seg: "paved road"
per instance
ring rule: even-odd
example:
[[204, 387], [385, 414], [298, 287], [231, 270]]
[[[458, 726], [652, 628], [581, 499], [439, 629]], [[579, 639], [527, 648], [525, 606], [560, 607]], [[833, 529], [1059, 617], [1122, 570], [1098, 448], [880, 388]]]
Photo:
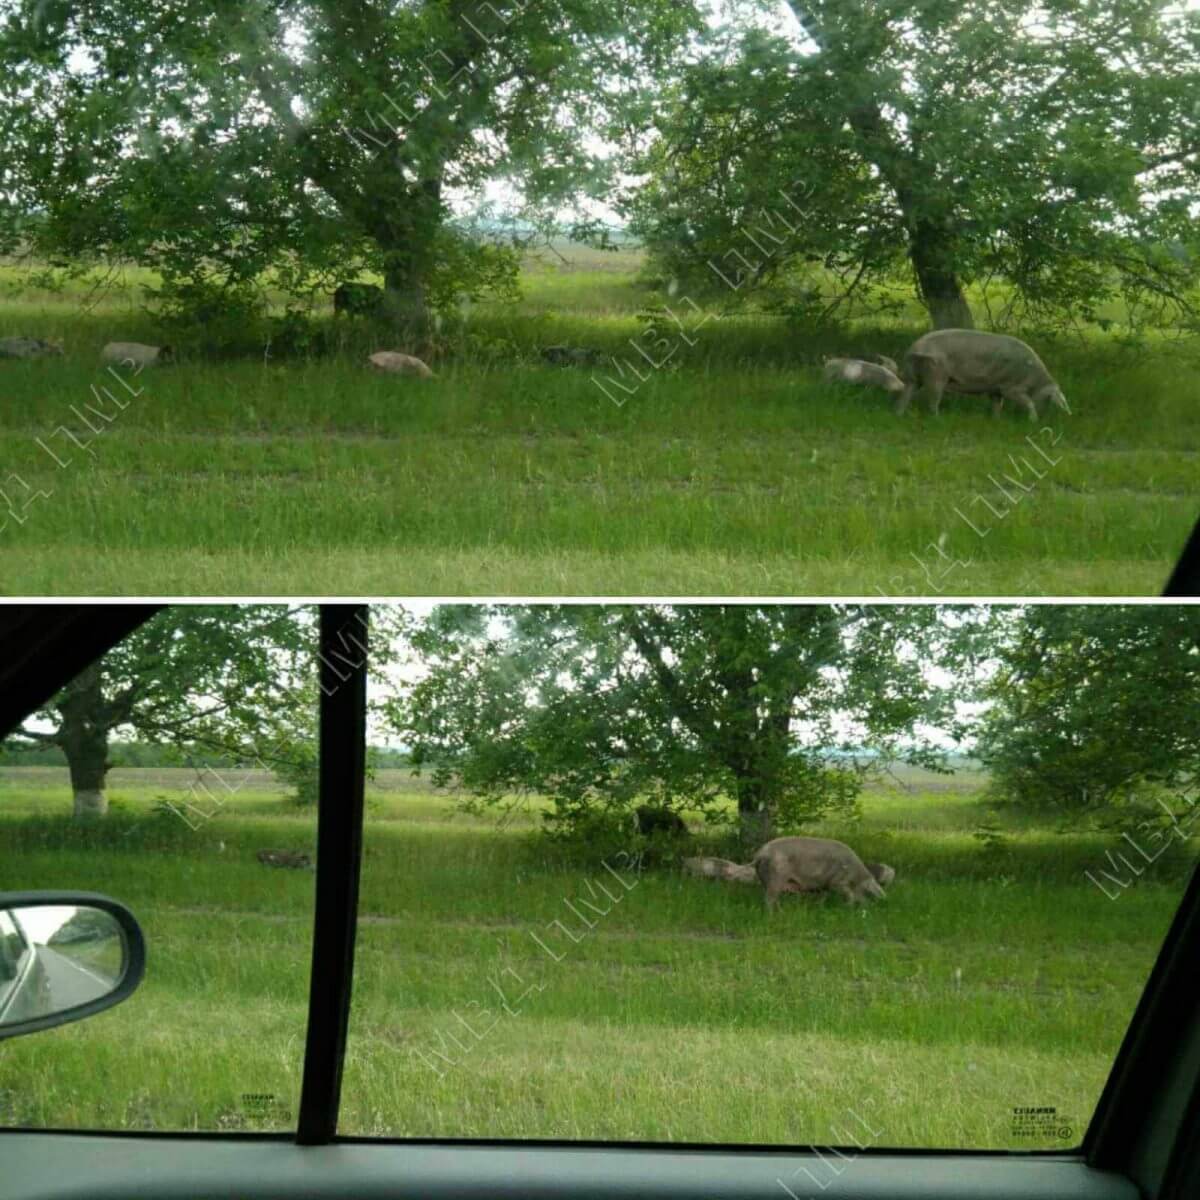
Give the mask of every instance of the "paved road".
[[80, 965], [67, 956], [48, 946], [38, 947], [38, 957], [45, 969], [52, 999], [52, 1011], [58, 1012], [84, 1004], [106, 995], [113, 990], [113, 982], [104, 976]]

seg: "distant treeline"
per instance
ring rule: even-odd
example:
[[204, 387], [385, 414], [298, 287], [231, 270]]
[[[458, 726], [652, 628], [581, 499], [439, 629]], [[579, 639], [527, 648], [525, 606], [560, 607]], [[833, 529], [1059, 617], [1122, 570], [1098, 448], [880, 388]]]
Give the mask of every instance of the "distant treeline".
[[[254, 766], [251, 761], [239, 761], [230, 756], [212, 752], [195, 751], [184, 757], [180, 751], [166, 746], [135, 742], [113, 742], [108, 749], [108, 760], [111, 766], [118, 768], [198, 766], [234, 769]], [[54, 745], [25, 745], [9, 741], [0, 743], [0, 766], [22, 766], [67, 767], [67, 761], [61, 748]], [[373, 764], [379, 769], [395, 769], [410, 766], [408, 752], [390, 748], [372, 747]]]
[[[188, 766], [235, 769], [253, 767], [253, 761], [239, 761], [227, 755], [196, 750], [184, 757], [180, 751], [167, 746], [136, 742], [114, 742], [109, 745], [108, 758], [110, 766], [120, 768], [156, 768]], [[0, 766], [44, 766], [67, 767], [66, 757], [58, 746], [34, 746], [0, 741]], [[395, 748], [371, 747], [372, 765], [377, 769], [401, 769], [411, 766], [409, 752]], [[949, 754], [946, 763], [953, 770], [978, 770], [979, 763], [967, 755]], [[829, 758], [858, 758], [869, 760], [877, 755], [867, 750], [845, 751], [828, 751]]]

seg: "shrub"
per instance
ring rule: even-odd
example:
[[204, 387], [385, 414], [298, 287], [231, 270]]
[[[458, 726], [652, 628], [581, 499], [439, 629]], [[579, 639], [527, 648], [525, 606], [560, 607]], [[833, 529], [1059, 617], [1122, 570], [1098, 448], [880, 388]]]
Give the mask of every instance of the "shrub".
[[146, 288], [151, 303], [146, 309], [168, 333], [172, 344], [192, 348], [208, 354], [230, 354], [256, 351], [266, 343], [268, 332], [265, 314], [266, 304], [258, 290], [250, 283], [223, 284], [211, 278], [167, 279], [157, 289]]
[[332, 334], [324, 325], [314, 320], [308, 311], [289, 306], [281, 316], [271, 316], [266, 323], [268, 343], [267, 349], [271, 358], [309, 357], [318, 356], [329, 352], [332, 347]]

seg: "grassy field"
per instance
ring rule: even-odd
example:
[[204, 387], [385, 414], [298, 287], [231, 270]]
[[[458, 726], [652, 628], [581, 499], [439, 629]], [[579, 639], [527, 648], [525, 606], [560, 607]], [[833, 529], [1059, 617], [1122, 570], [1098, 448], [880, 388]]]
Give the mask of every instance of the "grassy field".
[[[361, 328], [342, 332], [339, 353], [320, 359], [202, 357], [203, 329], [180, 341], [156, 329], [142, 309], [141, 275], [106, 293], [35, 288], [14, 268], [0, 268], [0, 333], [62, 338], [65, 359], [0, 362], [4, 489], [17, 513], [0, 533], [0, 591], [16, 595], [250, 594], [1157, 595], [1195, 517], [1200, 456], [1200, 383], [1194, 338], [1134, 353], [1114, 339], [1037, 343], [1074, 406], [1032, 428], [1011, 412], [994, 421], [983, 402], [952, 398], [937, 421], [916, 411], [897, 419], [883, 394], [823, 387], [818, 364], [822, 354], [900, 353], [922, 326], [915, 310], [898, 323], [813, 333], [768, 316], [724, 316], [671, 300], [688, 334], [656, 348], [638, 312], [665, 299], [639, 280], [636, 252], [607, 256], [574, 252], [573, 261], [529, 263], [519, 305], [475, 304], [435, 357], [433, 382], [375, 376], [363, 366], [366, 352], [391, 344]], [[137, 377], [135, 398], [98, 367], [98, 349], [108, 339], [179, 342], [184, 362]], [[545, 366], [537, 348], [561, 342], [609, 351], [628, 364], [624, 383], [598, 387], [591, 370]], [[663, 367], [653, 370], [630, 342], [639, 338]], [[106, 385], [116, 401], [92, 393]]]
[[[898, 869], [887, 900], [857, 912], [832, 899], [790, 897], [769, 917], [757, 889], [688, 878], [666, 868], [636, 874], [621, 861], [580, 866], [533, 836], [537, 806], [503, 827], [456, 811], [448, 798], [402, 774], [386, 772], [370, 791], [354, 1006], [343, 1096], [342, 1132], [361, 1135], [503, 1137], [1050, 1149], [1078, 1143], [1195, 858], [1192, 848], [1175, 847], [1114, 901], [1087, 880], [1120, 845], [1113, 835], [1067, 834], [1001, 813], [1002, 841], [990, 847], [974, 835], [987, 818], [974, 774], [934, 782], [921, 774], [868, 791], [861, 823], [817, 828]], [[263, 774], [245, 779], [219, 814], [196, 829], [151, 809], [158, 798], [183, 799], [187, 772], [113, 772], [114, 812], [104, 826], [72, 826], [64, 771], [10, 768], [0, 772], [0, 878], [6, 888], [69, 886], [105, 891], [131, 904], [149, 938], [148, 974], [139, 993], [101, 1017], [5, 1044], [0, 1061], [0, 1121], [41, 1126], [176, 1129], [284, 1129], [295, 1112], [305, 1032], [313, 873], [260, 867], [257, 848], [313, 849], [313, 818], [287, 804]], [[1057, 1123], [1029, 1138], [1012, 1125], [1014, 1106], [1055, 1106]]]

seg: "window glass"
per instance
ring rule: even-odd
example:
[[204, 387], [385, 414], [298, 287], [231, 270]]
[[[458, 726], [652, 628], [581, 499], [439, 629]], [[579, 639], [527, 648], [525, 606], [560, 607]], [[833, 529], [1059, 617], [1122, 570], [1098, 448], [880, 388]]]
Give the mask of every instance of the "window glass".
[[[373, 722], [377, 769], [369, 785], [355, 983], [340, 1131], [401, 1137], [545, 1138], [1048, 1150], [1078, 1146], [1195, 860], [1200, 609], [1162, 606], [914, 607], [412, 607], [376, 645], [394, 656]], [[776, 836], [835, 840], [783, 843], [756, 868], [755, 853]]]
[[[104, 894], [129, 906], [146, 935], [147, 963], [143, 983], [126, 1001], [91, 1018], [5, 1041], [0, 1050], [0, 1125], [131, 1130], [273, 1130], [294, 1128], [306, 1024], [314, 883], [315, 662], [313, 613], [270, 606], [172, 608], [158, 615], [80, 675], [0, 746], [0, 890], [86, 890]], [[51, 939], [54, 954], [103, 973], [115, 944], [76, 943], [61, 929]], [[21, 944], [15, 921], [0, 911], [0, 1005]]]
[[[355, 982], [339, 1131], [367, 1136], [524, 1138], [1056, 1150], [1078, 1145], [1195, 860], [1199, 698], [1196, 606], [412, 605], [373, 608], [366, 819]], [[129, 1000], [95, 1017], [6, 1042], [0, 1060], [2, 1123], [37, 1127], [235, 1131], [292, 1128], [302, 1065], [312, 930], [316, 681], [313, 613], [267, 606], [172, 608], [86, 671], [4, 743], [0, 774], [0, 879], [6, 889], [74, 888], [103, 892], [131, 907], [147, 935], [147, 977]], [[9, 918], [0, 927], [0, 1002], [31, 941]], [[102, 759], [94, 741], [97, 714], [111, 721]]]
[[0, 1016], [8, 1011], [18, 982], [23, 971], [28, 950], [27, 941], [12, 914], [0, 910]]

